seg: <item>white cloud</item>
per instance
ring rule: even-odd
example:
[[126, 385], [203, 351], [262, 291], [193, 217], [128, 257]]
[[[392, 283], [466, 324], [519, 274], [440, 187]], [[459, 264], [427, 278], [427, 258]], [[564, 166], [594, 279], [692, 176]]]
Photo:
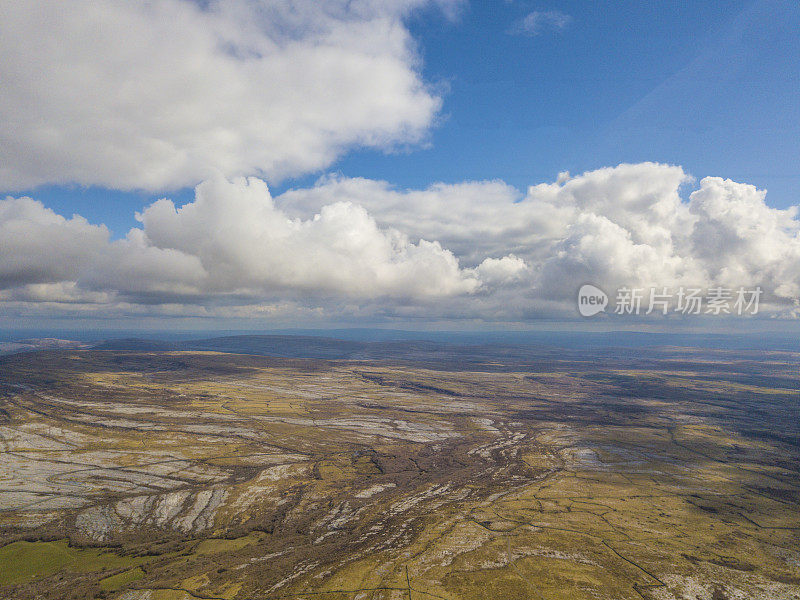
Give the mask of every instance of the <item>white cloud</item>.
[[222, 293], [238, 290], [253, 292], [285, 289], [311, 293], [321, 291], [366, 298], [388, 295], [398, 297], [444, 296], [474, 291], [480, 282], [459, 269], [458, 260], [436, 242], [421, 240], [412, 244], [406, 236], [393, 229], [380, 229], [364, 208], [348, 202], [336, 201], [325, 206], [305, 220], [290, 218], [275, 206], [265, 184], [257, 178], [229, 182], [220, 178], [198, 185], [195, 202], [178, 209], [168, 200], [161, 200], [148, 207], [140, 216], [148, 243], [161, 250], [168, 249], [199, 258], [208, 275], [207, 290]]
[[105, 227], [92, 225], [78, 215], [68, 220], [43, 207], [41, 203], [30, 198], [25, 197], [16, 199], [10, 198], [0, 202], [0, 288], [29, 283], [48, 283], [78, 278], [80, 271], [80, 266], [87, 263], [108, 243], [109, 233]]
[[797, 206], [783, 210], [769, 208], [765, 203], [765, 192], [752, 186], [718, 178], [705, 178], [699, 191], [692, 194], [689, 209], [696, 222], [690, 237], [691, 251], [704, 265], [710, 278], [731, 285], [739, 283], [747, 285], [769, 282], [777, 295], [784, 298], [797, 298], [800, 294], [800, 224], [797, 220]]
[[[481, 286], [481, 270], [462, 270], [455, 256], [435, 241], [411, 241], [396, 229], [380, 228], [364, 208], [348, 202], [333, 202], [306, 219], [290, 218], [275, 205], [264, 181], [253, 178], [230, 181], [220, 178], [198, 185], [194, 202], [178, 208], [168, 199], [158, 200], [138, 215], [143, 228], [131, 230], [124, 240], [110, 241], [105, 227], [91, 225], [78, 216], [67, 220], [29, 198], [0, 200], [0, 289], [12, 290], [4, 299], [74, 302], [78, 288], [91, 292], [102, 292], [140, 304], [181, 302], [201, 304], [227, 298], [321, 297], [327, 295], [363, 300], [385, 297], [423, 299], [472, 293]], [[514, 267], [504, 264], [489, 271], [508, 271]]]
[[455, 184], [435, 184], [424, 190], [397, 191], [385, 182], [366, 179], [329, 177], [323, 179], [313, 188], [290, 190], [276, 199], [280, 206], [291, 215], [300, 216], [318, 211], [321, 207], [334, 201], [348, 201], [364, 207], [382, 223], [408, 233], [414, 237], [437, 240], [457, 254], [470, 266], [475, 266], [486, 257], [525, 251], [547, 235], [548, 226], [546, 216], [537, 220], [536, 210], [527, 205], [514, 203], [522, 197], [518, 190], [500, 181], [470, 182]]
[[288, 191], [276, 199], [283, 209], [295, 216], [311, 213], [336, 200], [347, 200], [363, 206], [382, 224], [399, 229], [412, 236], [438, 240], [457, 254], [470, 266], [476, 265], [485, 257], [510, 253], [542, 261], [552, 253], [554, 245], [564, 240], [567, 228], [581, 212], [603, 215], [631, 231], [637, 238], [652, 244], [666, 243], [664, 225], [680, 228], [689, 208], [681, 205], [679, 187], [690, 180], [680, 167], [641, 163], [597, 170], [572, 179], [563, 172], [556, 182], [532, 186], [524, 197], [518, 190], [500, 181], [469, 182], [451, 185], [435, 184], [424, 190], [397, 191], [384, 182], [362, 179], [324, 178], [313, 188]]
[[512, 254], [497, 259], [489, 257], [482, 261], [475, 270], [480, 280], [486, 284], [505, 284], [521, 280], [528, 270], [528, 266], [524, 260]]
[[76, 217], [64, 219], [28, 197], [0, 201], [0, 299], [6, 312], [50, 312], [246, 318], [389, 319], [479, 319], [497, 321], [575, 315], [574, 295], [588, 281], [610, 292], [621, 287], [763, 287], [764, 314], [794, 314], [800, 289], [800, 225], [796, 209], [780, 210], [766, 206], [765, 193], [749, 185], [709, 176], [696, 184], [680, 167], [645, 162], [601, 169], [530, 187], [525, 195], [500, 181], [436, 184], [424, 190], [396, 190], [383, 181], [323, 177], [313, 188], [293, 190], [273, 199], [263, 180], [213, 178], [197, 187], [195, 200], [179, 208], [166, 198], [151, 204], [139, 216], [142, 225], [122, 240], [110, 241], [106, 229]]
[[[351, 145], [385, 148], [422, 141], [441, 103], [421, 79], [413, 41], [402, 19], [426, 0], [348, 1], [213, 0], [206, 3], [178, 0], [128, 2], [121, 0], [40, 0], [36, 2], [0, 1], [0, 56], [0, 189], [26, 189], [40, 184], [73, 182], [125, 189], [175, 189], [202, 181], [218, 172], [228, 176], [256, 174], [271, 180], [325, 168]], [[445, 6], [457, 1], [439, 0]]]
[[528, 14], [515, 24], [512, 28], [510, 32], [516, 34], [523, 34], [533, 36], [539, 35], [547, 30], [560, 31], [567, 27], [572, 20], [572, 16], [557, 10], [549, 10], [545, 11], [534, 11]]
[[[503, 291], [503, 311], [518, 302], [517, 314], [535, 314], [539, 308], [552, 312], [554, 301], [571, 310], [577, 288], [589, 281], [613, 290], [623, 286], [656, 287], [762, 286], [775, 306], [787, 308], [800, 292], [800, 242], [796, 209], [778, 210], [766, 206], [765, 193], [751, 186], [708, 176], [685, 200], [681, 194], [694, 180], [677, 166], [641, 162], [596, 170], [574, 177], [562, 172], [555, 182], [531, 186], [525, 196], [502, 182], [471, 182], [454, 185], [436, 184], [425, 190], [397, 191], [384, 182], [337, 178], [322, 179], [314, 188], [290, 191], [275, 199], [289, 214], [303, 214], [340, 197], [365, 206], [381, 225], [401, 229], [413, 239], [423, 236], [438, 240], [455, 253], [466, 267], [478, 266], [485, 257], [512, 254], [526, 262], [513, 303]], [[484, 308], [487, 315], [500, 308], [499, 302]]]

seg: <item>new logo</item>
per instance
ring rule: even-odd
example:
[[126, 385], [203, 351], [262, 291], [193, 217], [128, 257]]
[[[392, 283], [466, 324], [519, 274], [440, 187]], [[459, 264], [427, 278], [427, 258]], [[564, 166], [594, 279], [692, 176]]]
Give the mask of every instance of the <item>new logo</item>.
[[583, 284], [578, 292], [578, 309], [581, 315], [585, 317], [590, 317], [604, 311], [608, 303], [608, 296], [602, 289], [590, 284]]

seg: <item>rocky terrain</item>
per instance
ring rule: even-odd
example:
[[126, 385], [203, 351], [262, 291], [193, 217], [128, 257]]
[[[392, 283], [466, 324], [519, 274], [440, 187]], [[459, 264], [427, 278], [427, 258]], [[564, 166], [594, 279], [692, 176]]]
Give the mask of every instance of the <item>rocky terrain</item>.
[[591, 355], [520, 348], [494, 353], [488, 348], [455, 354], [429, 348], [414, 362], [411, 349], [394, 358], [353, 358], [350, 344], [347, 359], [281, 358], [207, 351], [71, 347], [2, 357], [0, 370], [0, 598], [228, 599], [311, 598], [342, 599], [629, 598], [706, 600], [800, 598], [800, 388], [798, 355], [673, 349]]

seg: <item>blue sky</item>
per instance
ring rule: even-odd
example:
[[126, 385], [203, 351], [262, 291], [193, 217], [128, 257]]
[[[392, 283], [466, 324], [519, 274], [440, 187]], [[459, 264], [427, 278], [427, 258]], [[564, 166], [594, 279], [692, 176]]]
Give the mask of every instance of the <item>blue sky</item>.
[[[391, 152], [367, 149], [351, 151], [325, 171], [385, 180], [400, 187], [423, 188], [434, 182], [501, 179], [525, 191], [528, 185], [554, 180], [559, 171], [580, 172], [623, 162], [655, 161], [678, 164], [697, 177], [716, 175], [768, 189], [767, 204], [782, 208], [797, 204], [800, 183], [800, 4], [794, 2], [516, 2], [475, 2], [462, 6], [453, 20], [432, 7], [413, 14], [407, 23], [421, 50], [423, 78], [431, 85], [445, 89], [443, 110], [424, 147], [414, 145]], [[136, 224], [133, 213], [163, 195], [182, 203], [194, 197], [190, 189], [154, 192], [127, 192], [72, 185], [23, 190], [64, 215], [81, 214], [91, 221], [106, 223], [119, 237]], [[570, 21], [561, 29], [544, 25], [536, 35], [514, 34], [515, 24], [533, 11], [563, 13]], [[273, 192], [313, 184], [321, 171], [272, 184]]]
[[[405, 155], [376, 156], [365, 152], [352, 153], [337, 165], [344, 174], [381, 178], [407, 186], [423, 186], [432, 181], [499, 178], [520, 187], [551, 180], [563, 169], [574, 173], [624, 162], [656, 161], [682, 165], [695, 176], [716, 175], [765, 187], [772, 205], [784, 207], [798, 203], [800, 174], [800, 4], [792, 2], [645, 2], [490, 3], [472, 3], [455, 23], [414, 19], [411, 26], [421, 41], [427, 80], [450, 83], [444, 110], [448, 119], [432, 134], [432, 147]], [[536, 36], [507, 35], [514, 22], [533, 10], [556, 10], [572, 17], [570, 23], [559, 31], [545, 29]]]

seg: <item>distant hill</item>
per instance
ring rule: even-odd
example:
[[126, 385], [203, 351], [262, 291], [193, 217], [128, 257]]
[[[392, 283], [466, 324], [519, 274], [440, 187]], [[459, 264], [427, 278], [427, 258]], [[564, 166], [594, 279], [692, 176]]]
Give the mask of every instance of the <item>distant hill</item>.
[[177, 343], [158, 340], [131, 338], [118, 339], [107, 340], [91, 345], [96, 350], [123, 351], [135, 351], [139, 352], [179, 350], [183, 349]]
[[[346, 339], [313, 335], [283, 334], [241, 334], [190, 340], [170, 340], [132, 337], [104, 340], [92, 343], [52, 338], [25, 339], [0, 343], [0, 355], [46, 350], [89, 348], [102, 351], [139, 353], [173, 351], [206, 351], [254, 355], [284, 359], [391, 361], [442, 370], [456, 369], [467, 365], [489, 371], [532, 368], [543, 369], [568, 363], [584, 368], [598, 360], [655, 362], [670, 358], [677, 367], [693, 354], [708, 359], [714, 357], [724, 360], [732, 360], [744, 351], [737, 346], [744, 345], [745, 338], [731, 337], [724, 346], [715, 336], [688, 336], [682, 341], [670, 336], [593, 336], [588, 333], [581, 346], [577, 334], [565, 335], [554, 334], [549, 341], [538, 335], [526, 342], [513, 340], [458, 338], [443, 340], [417, 339], [382, 340]], [[788, 350], [777, 348], [763, 351], [784, 353]], [[749, 352], [760, 350], [758, 344], [753, 343]], [[649, 346], [641, 345], [645, 341], [663, 344]], [[797, 360], [784, 354], [781, 360]], [[596, 345], [601, 339], [606, 343]]]
[[82, 348], [89, 346], [84, 342], [54, 338], [29, 338], [11, 342], [4, 342], [0, 343], [0, 355], [41, 350], [68, 349]]
[[180, 348], [184, 350], [200, 350], [263, 355], [290, 358], [339, 359], [351, 359], [363, 357], [365, 353], [370, 355], [369, 348], [373, 343], [342, 340], [322, 337], [283, 335], [237, 335], [193, 341], [179, 342]]
[[[157, 340], [134, 338], [107, 340], [92, 345], [93, 349], [99, 350], [131, 352], [184, 351], [206, 351], [267, 356], [281, 358], [332, 360], [395, 360], [439, 363], [452, 361], [481, 362], [501, 356], [516, 359], [530, 358], [532, 346], [506, 346], [495, 344], [473, 345], [457, 344], [420, 340], [380, 341], [364, 341], [344, 340], [326, 337], [291, 335], [236, 335], [198, 340], [172, 342]], [[536, 354], [540, 357], [547, 349], [539, 348]]]

